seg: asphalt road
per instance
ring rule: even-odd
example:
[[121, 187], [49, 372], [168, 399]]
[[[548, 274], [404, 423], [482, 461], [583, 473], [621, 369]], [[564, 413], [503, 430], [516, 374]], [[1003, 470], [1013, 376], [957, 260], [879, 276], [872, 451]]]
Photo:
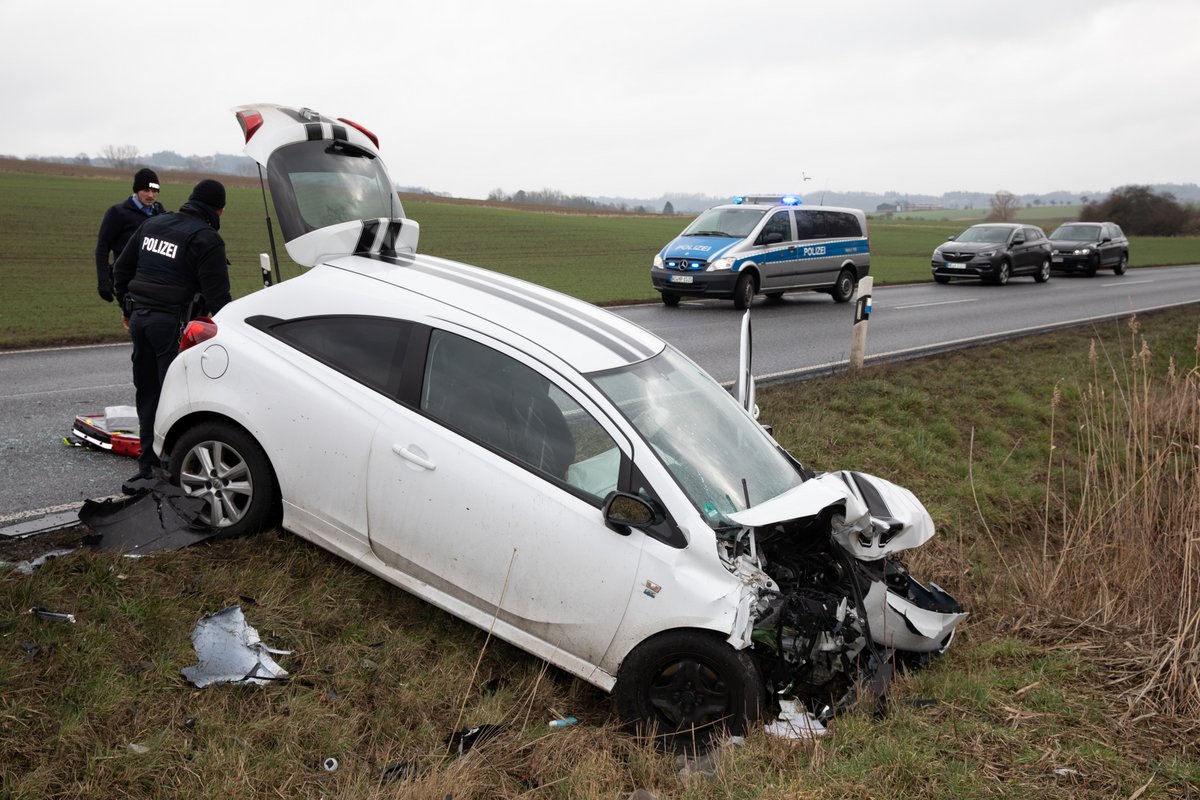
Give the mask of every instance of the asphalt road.
[[[131, 459], [63, 445], [74, 415], [134, 403], [127, 344], [0, 353], [0, 527], [34, 515], [75, 509], [84, 499], [112, 496], [137, 468]], [[867, 348], [867, 362], [905, 358], [1073, 325], [1092, 324], [1133, 312], [1200, 302], [1200, 265], [1132, 270], [1122, 277], [1105, 272], [1092, 279], [1057, 275], [1044, 286], [1022, 277], [1002, 288], [962, 282], [943, 286], [931, 283], [875, 289]], [[854, 304], [835, 304], [826, 294], [794, 293], [773, 305], [760, 298], [753, 304], [754, 372], [761, 382], [784, 380], [841, 369], [848, 362]], [[612, 309], [677, 346], [722, 382], [731, 382], [736, 374], [741, 315], [727, 301], [686, 302], [673, 309], [657, 304]]]

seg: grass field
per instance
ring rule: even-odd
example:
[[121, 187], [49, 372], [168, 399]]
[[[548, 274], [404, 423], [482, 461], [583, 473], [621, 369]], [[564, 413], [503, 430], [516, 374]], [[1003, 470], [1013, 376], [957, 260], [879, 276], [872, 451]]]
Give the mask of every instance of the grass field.
[[[98, 169], [74, 176], [66, 166], [53, 173], [14, 170], [39, 166], [7, 161], [0, 173], [0, 227], [4, 241], [0, 258], [0, 349], [125, 339], [117, 308], [101, 301], [95, 293], [94, 262], [95, 235], [105, 208], [127, 196], [130, 178]], [[688, 223], [678, 217], [536, 212], [408, 196], [405, 211], [422, 225], [420, 251], [494, 269], [600, 304], [658, 301], [647, 274], [654, 255]], [[965, 222], [874, 220], [869, 225], [873, 274], [878, 285], [929, 280], [929, 257], [935, 245], [965, 228]], [[221, 230], [229, 253], [235, 298], [260, 287], [258, 254], [268, 250], [263, 199], [256, 180], [226, 177], [229, 199]], [[1200, 262], [1200, 236], [1165, 239], [1133, 239], [1131, 255], [1133, 266]], [[163, 203], [172, 210], [184, 202], [196, 177], [164, 173]], [[284, 278], [299, 273], [280, 247]]]

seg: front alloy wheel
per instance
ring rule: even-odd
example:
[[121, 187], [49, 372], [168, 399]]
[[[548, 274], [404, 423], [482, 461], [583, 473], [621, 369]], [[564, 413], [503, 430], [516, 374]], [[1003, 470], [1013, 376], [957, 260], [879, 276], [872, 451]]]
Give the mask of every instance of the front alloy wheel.
[[1049, 280], [1051, 273], [1051, 264], [1049, 258], [1044, 258], [1039, 270], [1034, 277], [1036, 282], [1040, 283], [1044, 283]]
[[997, 285], [1006, 285], [1009, 281], [1011, 270], [1010, 264], [1006, 259], [998, 265], [997, 270], [993, 278], [993, 282]]

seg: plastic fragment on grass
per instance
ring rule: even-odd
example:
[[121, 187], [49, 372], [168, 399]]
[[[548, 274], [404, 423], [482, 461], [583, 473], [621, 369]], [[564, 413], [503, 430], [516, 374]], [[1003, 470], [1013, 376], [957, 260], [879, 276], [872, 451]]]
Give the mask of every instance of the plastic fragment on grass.
[[39, 568], [45, 564], [48, 560], [69, 554], [73, 552], [75, 548], [65, 548], [61, 549], [52, 550], [31, 560], [23, 560], [15, 564], [13, 568], [14, 574], [31, 575]]
[[340, 765], [338, 759], [334, 757], [328, 757], [323, 760], [322, 765], [323, 769], [327, 772], [336, 772]]
[[150, 752], [150, 747], [139, 743], [129, 743], [128, 746], [129, 751], [135, 754], [142, 755], [146, 754]]
[[487, 723], [468, 728], [463, 728], [453, 733], [447, 738], [446, 742], [454, 753], [461, 756], [476, 746], [497, 735], [505, 730], [507, 726]]
[[248, 624], [240, 606], [232, 606], [214, 614], [206, 616], [197, 623], [192, 635], [192, 642], [200, 663], [181, 669], [182, 675], [199, 688], [221, 683], [250, 683], [261, 685], [286, 677], [289, 673], [271, 658], [271, 654], [290, 655], [292, 651], [273, 649], [262, 642], [256, 630]]
[[785, 739], [796, 740], [814, 739], [828, 734], [828, 728], [814, 715], [791, 700], [780, 700], [780, 712], [776, 720], [764, 726], [765, 733]]
[[88, 540], [89, 545], [101, 550], [118, 550], [131, 557], [158, 551], [177, 549], [215, 537], [220, 531], [197, 521], [206, 504], [201, 498], [188, 496], [180, 488], [156, 479], [147, 490], [133, 497], [119, 500], [85, 501], [78, 514], [80, 521], [98, 535], [98, 540]]

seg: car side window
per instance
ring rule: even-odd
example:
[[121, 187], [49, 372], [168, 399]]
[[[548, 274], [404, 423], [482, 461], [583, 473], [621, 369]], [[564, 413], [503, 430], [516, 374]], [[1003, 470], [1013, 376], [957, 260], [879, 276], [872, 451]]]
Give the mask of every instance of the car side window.
[[618, 485], [622, 455], [614, 441], [597, 420], [566, 393], [541, 374], [514, 359], [487, 346], [446, 331], [434, 330], [430, 339], [420, 406], [422, 411], [465, 436], [553, 480], [575, 488], [598, 505]]
[[783, 237], [778, 241], [789, 241], [792, 239], [789, 215], [785, 209], [774, 213], [768, 220], [757, 239], [756, 244], [768, 244], [767, 237], [771, 234], [775, 233]]
[[289, 320], [270, 326], [270, 333], [295, 348], [377, 391], [394, 396], [398, 388], [403, 359], [412, 330], [412, 323], [396, 319], [362, 316], [323, 316]]

